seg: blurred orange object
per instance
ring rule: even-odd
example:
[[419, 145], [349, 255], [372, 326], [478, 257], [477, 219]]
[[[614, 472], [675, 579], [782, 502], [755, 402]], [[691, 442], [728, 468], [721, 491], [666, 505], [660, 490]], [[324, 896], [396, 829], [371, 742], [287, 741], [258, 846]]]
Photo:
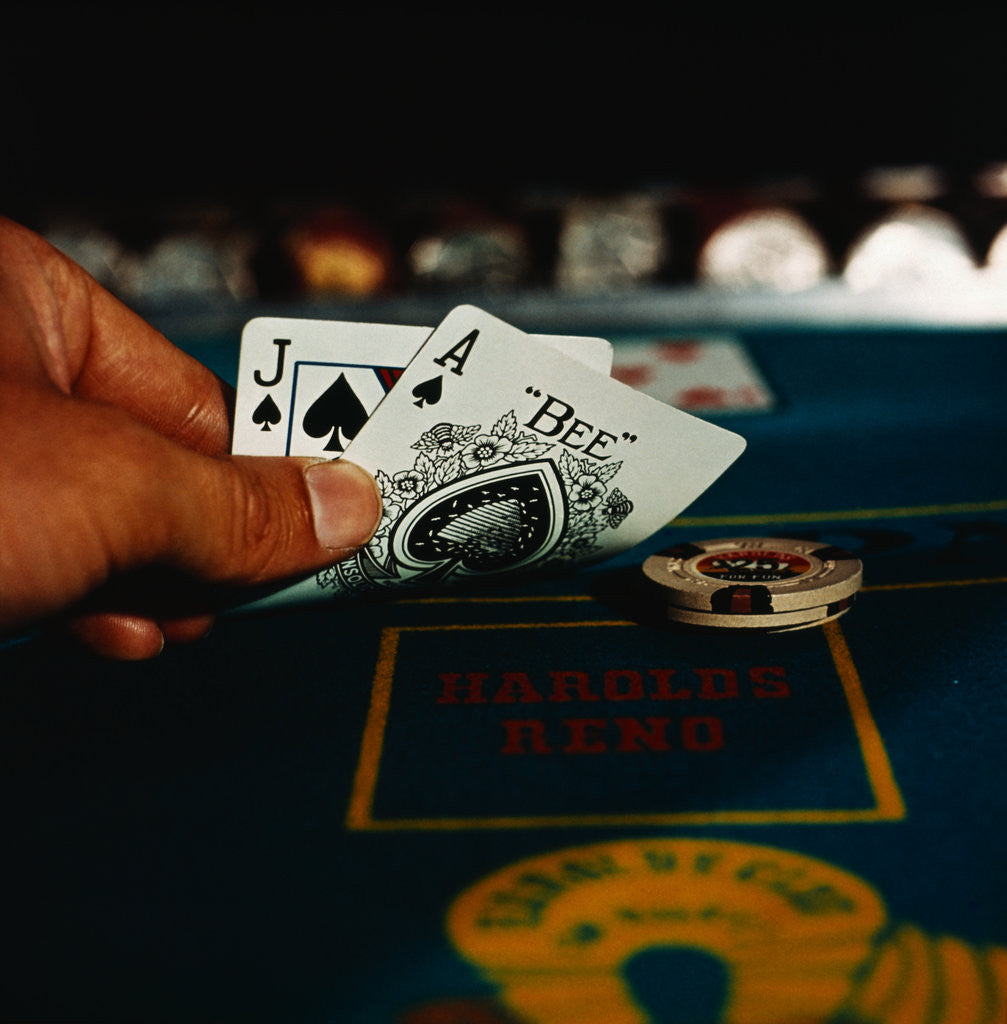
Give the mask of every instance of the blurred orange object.
[[377, 293], [387, 288], [391, 282], [393, 258], [391, 245], [378, 229], [358, 215], [339, 209], [329, 209], [317, 213], [293, 227], [285, 237], [285, 249], [304, 291], [310, 295], [329, 294], [365, 296]]

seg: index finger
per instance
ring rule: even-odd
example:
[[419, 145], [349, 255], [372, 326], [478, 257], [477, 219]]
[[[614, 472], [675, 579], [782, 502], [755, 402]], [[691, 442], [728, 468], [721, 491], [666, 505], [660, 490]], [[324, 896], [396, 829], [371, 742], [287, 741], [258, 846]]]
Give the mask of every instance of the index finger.
[[75, 391], [82, 397], [111, 402], [164, 435], [205, 454], [223, 454], [229, 450], [231, 411], [233, 407], [233, 389], [197, 360], [180, 350], [139, 316], [91, 280], [92, 329]]
[[49, 342], [63, 348], [58, 360], [64, 364], [69, 381], [53, 380], [64, 391], [66, 382], [74, 396], [115, 406], [166, 436], [205, 454], [224, 454], [229, 448], [229, 410], [232, 402], [231, 389], [206, 367], [182, 351], [101, 286], [79, 266], [35, 233], [10, 221], [0, 220], [0, 242], [34, 307], [44, 306], [48, 321], [61, 336]]

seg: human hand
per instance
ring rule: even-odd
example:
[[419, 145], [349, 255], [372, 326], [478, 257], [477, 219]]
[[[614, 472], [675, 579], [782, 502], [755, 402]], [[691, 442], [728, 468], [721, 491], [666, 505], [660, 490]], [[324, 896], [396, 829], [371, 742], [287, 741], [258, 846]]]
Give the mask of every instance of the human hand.
[[183, 642], [204, 635], [213, 622], [212, 592], [215, 585], [243, 586], [308, 573], [346, 557], [369, 539], [380, 518], [380, 497], [371, 475], [351, 463], [288, 458], [229, 457], [229, 388], [210, 371], [179, 350], [39, 236], [0, 217], [0, 632], [56, 619], [93, 650], [115, 658], [142, 659], [158, 654], [166, 642]]

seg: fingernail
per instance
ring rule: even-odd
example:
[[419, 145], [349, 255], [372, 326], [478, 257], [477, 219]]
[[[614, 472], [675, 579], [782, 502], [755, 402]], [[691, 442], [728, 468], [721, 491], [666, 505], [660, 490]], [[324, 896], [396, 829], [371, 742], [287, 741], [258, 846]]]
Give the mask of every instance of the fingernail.
[[373, 477], [362, 468], [350, 462], [340, 460], [313, 464], [305, 470], [305, 478], [310, 498], [316, 537], [321, 546], [331, 549], [357, 548], [366, 543], [377, 529], [381, 514], [381, 496]]

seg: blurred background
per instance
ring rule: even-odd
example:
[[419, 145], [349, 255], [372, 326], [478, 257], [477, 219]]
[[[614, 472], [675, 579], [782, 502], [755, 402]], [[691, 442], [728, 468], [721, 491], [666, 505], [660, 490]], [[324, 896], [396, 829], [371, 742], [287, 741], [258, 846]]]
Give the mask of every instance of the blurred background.
[[461, 296], [522, 321], [563, 319], [562, 310], [619, 306], [619, 321], [659, 304], [662, 320], [759, 315], [918, 315], [1000, 320], [1000, 232], [1007, 223], [1007, 152], [1000, 108], [1007, 84], [998, 21], [990, 15], [856, 14], [836, 9], [816, 18], [626, 10], [591, 19], [579, 11], [462, 17], [302, 10], [16, 6], [4, 16], [5, 143], [0, 168], [0, 211], [43, 232], [132, 305], [169, 329], [177, 316], [240, 317], [262, 306], [395, 320], [438, 315]]

